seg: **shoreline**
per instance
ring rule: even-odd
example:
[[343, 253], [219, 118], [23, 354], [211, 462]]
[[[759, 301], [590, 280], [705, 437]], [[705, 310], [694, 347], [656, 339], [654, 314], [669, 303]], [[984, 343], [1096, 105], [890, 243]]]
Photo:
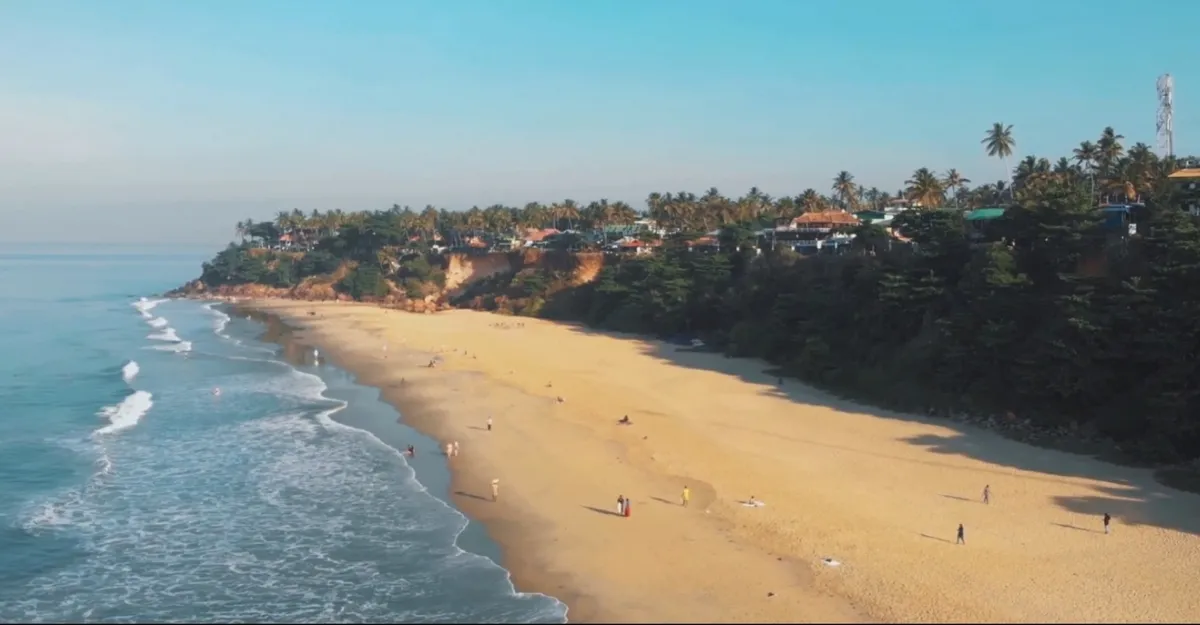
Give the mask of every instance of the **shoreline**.
[[[400, 410], [399, 402], [388, 400], [380, 389], [364, 382], [359, 374], [346, 367], [325, 347], [312, 340], [303, 327], [291, 323], [281, 315], [231, 302], [224, 302], [232, 305], [233, 313], [247, 316], [262, 324], [264, 328], [259, 340], [278, 345], [282, 348], [281, 358], [294, 366], [309, 366], [306, 356], [315, 347], [321, 348], [324, 358], [353, 380], [355, 385], [373, 388], [380, 391], [377, 401], [388, 406], [401, 415], [395, 422], [416, 436], [418, 440], [404, 439], [405, 444], [417, 443], [418, 458], [405, 458], [420, 483], [447, 506], [459, 512], [470, 522], [476, 521], [475, 517], [462, 509], [461, 502], [455, 502], [450, 494], [457, 488], [454, 468], [444, 464], [444, 457], [435, 456], [439, 447], [437, 440], [424, 431], [411, 425]], [[465, 535], [467, 544], [458, 544], [460, 548], [491, 559], [506, 572], [514, 593], [530, 594], [520, 589], [512, 572], [503, 561], [503, 546], [492, 538], [485, 524], [466, 525], [456, 540], [456, 545]], [[338, 416], [340, 409], [328, 417], [346, 427], [363, 430], [397, 452], [403, 454], [403, 443], [390, 441], [388, 433], [375, 431], [367, 425], [352, 423]], [[430, 470], [445, 472], [447, 485], [439, 474], [430, 482]], [[569, 605], [561, 597], [533, 591], [558, 601], [564, 605]], [[339, 397], [328, 396], [339, 401], [347, 401]]]
[[[290, 319], [361, 383], [377, 387], [415, 429], [441, 440], [463, 440], [463, 456], [452, 460], [454, 505], [488, 529], [518, 590], [545, 593], [566, 602], [574, 622], [764, 622], [897, 620], [952, 621], [1173, 620], [1200, 612], [1200, 601], [1183, 594], [1178, 577], [1200, 559], [1194, 522], [1200, 499], [1147, 484], [1145, 472], [1030, 447], [958, 424], [895, 414], [833, 398], [789, 381], [787, 390], [777, 389], [758, 363], [664, 350], [651, 341], [610, 336], [542, 321], [468, 312], [415, 315], [366, 306], [282, 300], [245, 302], [240, 305]], [[1103, 507], [1126, 526], [1099, 551], [1086, 541], [1089, 520]], [[997, 509], [998, 522], [981, 506], [965, 507], [987, 480], [1013, 510]], [[950, 552], [936, 541], [951, 542], [955, 522], [965, 522], [973, 549]], [[617, 521], [611, 500], [621, 491], [634, 498], [634, 519]], [[478, 501], [492, 475], [504, 484], [500, 502]], [[770, 502], [770, 508], [750, 512], [735, 503], [744, 492]], [[684, 512], [674, 501], [683, 482], [692, 486], [693, 506]], [[497, 432], [480, 432], [489, 412], [496, 412]], [[632, 414], [636, 428], [614, 427], [616, 416]], [[844, 561], [839, 569], [819, 565], [826, 556]], [[424, 366], [433, 355], [446, 360], [434, 370]]]
[[[400, 412], [402, 422], [436, 441], [460, 440], [464, 453], [449, 463], [452, 504], [471, 520], [480, 524], [501, 550], [501, 565], [509, 571], [516, 590], [552, 596], [566, 604], [571, 623], [714, 622], [871, 622], [844, 601], [817, 590], [807, 565], [783, 554], [766, 557], [773, 572], [762, 591], [752, 598], [764, 606], [714, 604], [701, 597], [681, 607], [668, 597], [634, 588], [605, 588], [559, 561], [555, 548], [558, 538], [547, 544], [544, 538], [555, 533], [555, 521], [539, 514], [539, 504], [508, 487], [502, 459], [469, 453], [479, 441], [486, 415], [471, 422], [451, 418], [453, 409], [486, 409], [477, 402], [454, 401], [453, 396], [467, 385], [485, 385], [489, 380], [470, 371], [444, 365], [431, 369], [426, 366], [431, 358], [452, 357], [456, 350], [422, 350], [390, 344], [386, 353], [390, 366], [404, 369], [403, 383], [375, 368], [383, 362], [383, 351], [367, 355], [339, 344], [339, 340], [312, 325], [313, 319], [294, 307], [273, 305], [277, 300], [235, 302], [238, 309], [273, 316], [294, 329], [297, 340], [319, 346], [324, 356], [356, 377], [359, 383], [379, 388], [383, 398]], [[532, 400], [544, 409], [554, 405], [551, 398], [534, 397], [502, 383], [485, 394], [494, 401], [513, 403]], [[662, 505], [661, 498], [633, 497], [638, 517]], [[492, 475], [502, 476], [501, 501], [492, 503], [487, 487]], [[732, 552], [744, 556], [744, 548], [725, 536], [726, 528], [717, 528], [716, 536]], [[736, 570], [725, 574], [725, 591], [742, 596]], [[602, 494], [586, 513], [599, 518], [610, 513]], [[701, 481], [692, 479], [693, 507], [703, 500]], [[583, 559], [592, 559], [598, 546], [589, 545]], [[776, 593], [780, 601], [765, 602], [768, 593]], [[696, 536], [682, 536], [681, 543], [697, 542]], [[622, 448], [617, 452], [628, 461], [631, 451]], [[700, 525], [710, 527], [709, 519], [692, 519]], [[341, 308], [356, 304], [327, 304]], [[753, 554], [751, 561], [766, 556]], [[410, 314], [392, 310], [389, 314]]]

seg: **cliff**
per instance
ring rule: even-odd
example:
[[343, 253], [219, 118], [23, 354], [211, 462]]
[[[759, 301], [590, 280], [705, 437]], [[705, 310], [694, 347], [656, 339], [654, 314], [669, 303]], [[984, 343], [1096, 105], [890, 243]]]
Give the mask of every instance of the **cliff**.
[[[515, 276], [532, 273], [548, 276], [549, 286], [563, 288], [582, 285], [594, 281], [605, 264], [605, 254], [596, 252], [577, 253], [532, 249], [500, 253], [475, 254], [455, 253], [442, 255], [439, 269], [444, 273], [444, 281], [439, 285], [429, 280], [421, 280], [416, 288], [410, 288], [414, 279], [398, 274], [383, 279], [387, 293], [380, 296], [362, 296], [358, 300], [415, 312], [432, 312], [451, 308], [451, 300], [465, 307], [495, 309], [496, 297], [503, 301], [513, 299], [508, 287]], [[338, 285], [355, 266], [353, 262], [343, 262], [331, 273], [308, 277], [291, 287], [270, 286], [255, 282], [235, 284], [209, 285], [199, 278], [167, 293], [169, 297], [222, 298], [258, 298], [271, 297], [315, 301], [353, 301], [353, 297], [339, 289]], [[262, 256], [263, 250], [251, 250], [251, 255]], [[471, 298], [461, 298], [469, 291]], [[294, 260], [304, 255], [292, 255]]]
[[600, 252], [581, 252], [577, 253], [536, 249], [524, 249], [506, 253], [481, 254], [477, 255], [457, 253], [446, 255], [446, 278], [445, 292], [455, 296], [464, 291], [467, 286], [485, 279], [505, 274], [515, 274], [528, 270], [540, 270], [567, 274], [569, 283], [576, 286], [594, 281], [605, 263], [606, 255]]

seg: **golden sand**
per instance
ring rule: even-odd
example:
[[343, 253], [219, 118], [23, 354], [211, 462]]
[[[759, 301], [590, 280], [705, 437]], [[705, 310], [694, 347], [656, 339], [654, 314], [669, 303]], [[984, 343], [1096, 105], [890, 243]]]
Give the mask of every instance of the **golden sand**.
[[[651, 341], [594, 332], [576, 326], [464, 311], [419, 316], [356, 304], [258, 301], [251, 306], [281, 316], [365, 383], [380, 387], [411, 424], [442, 441], [459, 440], [462, 454], [451, 459], [456, 505], [483, 524], [500, 544], [518, 589], [549, 593], [568, 602], [572, 622], [845, 622], [849, 621], [1200, 622], [1200, 497], [1159, 486], [1148, 472], [1012, 442], [983, 430], [883, 411], [838, 400], [789, 379], [780, 387], [763, 362], [688, 351]], [[616, 497], [623, 494], [633, 501], [631, 518], [616, 517]], [[678, 502], [685, 484], [693, 493], [687, 509]], [[954, 544], [958, 523], [965, 526], [966, 545]], [[767, 504], [757, 509], [740, 505], [752, 495]], [[1112, 535], [1103, 534], [1103, 513], [1113, 516]], [[491, 502], [491, 480], [500, 479], [499, 501]], [[984, 485], [990, 486], [991, 504], [980, 502]], [[626, 414], [633, 425], [616, 424]]]

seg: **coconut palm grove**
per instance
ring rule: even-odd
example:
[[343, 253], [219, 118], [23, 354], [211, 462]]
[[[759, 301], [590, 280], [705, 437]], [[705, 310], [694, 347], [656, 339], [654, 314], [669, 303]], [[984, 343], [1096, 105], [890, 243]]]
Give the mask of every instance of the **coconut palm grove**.
[[[272, 221], [238, 223], [241, 241], [216, 255], [184, 292], [235, 293], [246, 284], [272, 288], [285, 297], [307, 284], [326, 283], [343, 297], [392, 305], [414, 299], [528, 316], [577, 321], [598, 328], [701, 342], [732, 357], [758, 357], [776, 364], [780, 372], [850, 398], [946, 417], [969, 414], [1016, 435], [1064, 444], [1092, 444], [1115, 459], [1158, 465], [1163, 476], [1184, 487], [1200, 470], [1200, 347], [1200, 171], [1191, 159], [1158, 156], [1144, 143], [1126, 147], [1112, 127], [1057, 160], [1031, 156], [1012, 162], [1018, 146], [1012, 126], [997, 123], [985, 133], [979, 145], [1009, 177], [977, 185], [957, 171], [915, 170], [900, 190], [864, 188], [849, 171], [837, 172], [826, 189], [808, 189], [790, 197], [771, 197], [754, 188], [735, 200], [717, 191], [651, 193], [642, 212], [623, 202], [601, 200], [453, 210], [399, 207], [373, 212], [283, 212]], [[492, 254], [541, 260], [447, 289], [448, 257]], [[595, 279], [578, 280], [576, 268], [582, 258], [604, 259]]]

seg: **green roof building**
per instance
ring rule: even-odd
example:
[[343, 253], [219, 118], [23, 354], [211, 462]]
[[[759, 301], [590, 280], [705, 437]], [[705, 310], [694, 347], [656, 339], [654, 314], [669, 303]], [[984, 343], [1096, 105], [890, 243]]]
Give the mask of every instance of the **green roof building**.
[[1006, 212], [1006, 208], [994, 207], [982, 208], [974, 210], [966, 214], [964, 218], [967, 221], [985, 221], [997, 219], [1003, 216]]

